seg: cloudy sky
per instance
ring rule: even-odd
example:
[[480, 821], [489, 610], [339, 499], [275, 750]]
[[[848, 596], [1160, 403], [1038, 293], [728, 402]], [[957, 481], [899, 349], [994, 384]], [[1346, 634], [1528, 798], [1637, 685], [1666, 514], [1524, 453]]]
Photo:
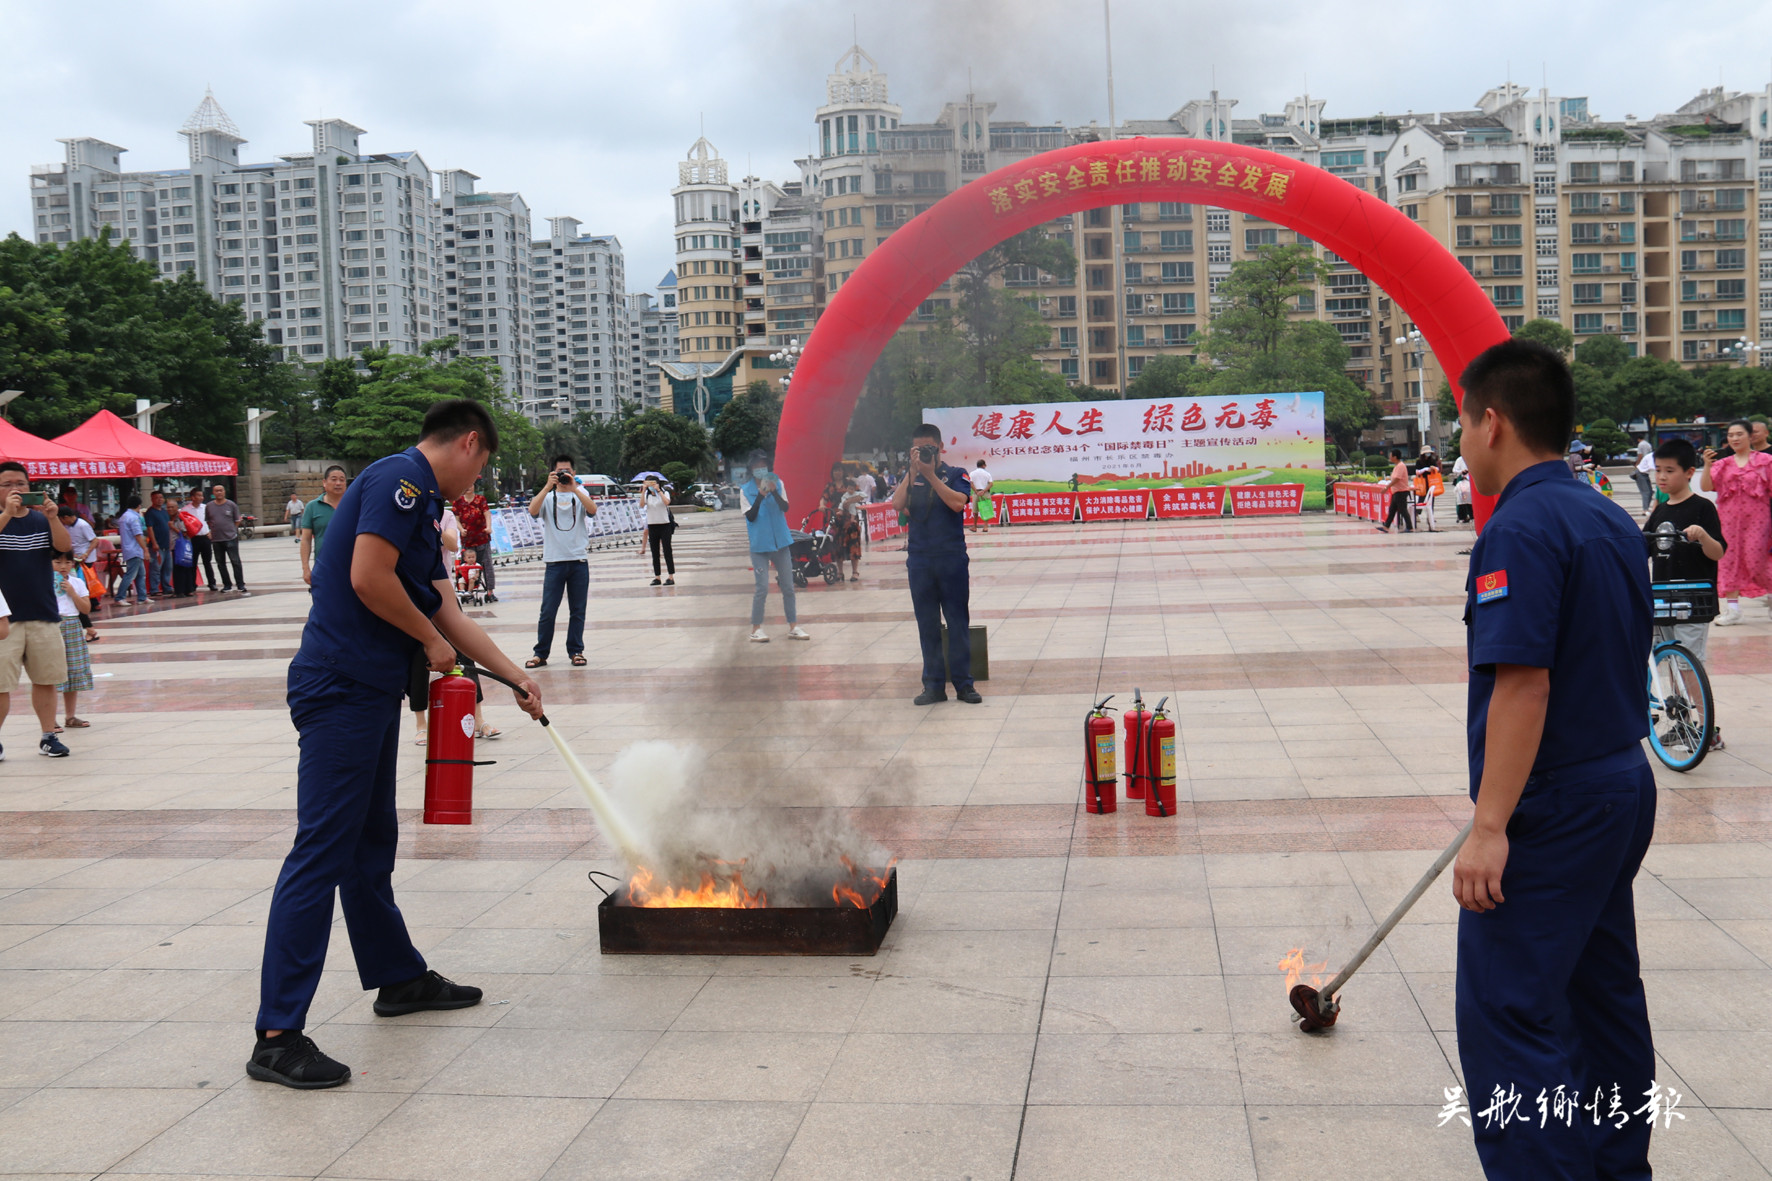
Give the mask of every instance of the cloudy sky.
[[[1098, 0], [887, 0], [863, 6], [818, 0], [755, 0], [741, 5], [630, 0], [506, 0], [496, 3], [307, 0], [266, 6], [201, 0], [0, 1], [8, 64], [1, 76], [0, 232], [29, 232], [28, 168], [62, 157], [58, 137], [95, 136], [130, 148], [124, 164], [142, 170], [183, 166], [186, 153], [176, 131], [210, 88], [250, 141], [243, 155], [259, 161], [308, 146], [307, 118], [339, 115], [367, 129], [365, 151], [418, 150], [433, 168], [464, 167], [482, 176], [482, 188], [523, 192], [537, 221], [561, 213], [623, 240], [631, 289], [649, 289], [672, 263], [670, 190], [676, 165], [702, 128], [740, 174], [793, 179], [793, 158], [806, 152], [825, 77], [856, 36], [886, 72], [907, 121], [926, 120], [971, 85], [1004, 118], [1075, 123], [1107, 119], [1102, 8]], [[1762, 90], [1772, 78], [1772, 5], [1765, 0], [1576, 0], [1402, 5], [1357, 0], [1301, 5], [1112, 0], [1118, 115], [1161, 118], [1217, 84], [1243, 117], [1274, 110], [1306, 88], [1328, 101], [1327, 116], [1463, 108], [1506, 77], [1586, 97], [1604, 119], [1671, 111], [1707, 86]]]

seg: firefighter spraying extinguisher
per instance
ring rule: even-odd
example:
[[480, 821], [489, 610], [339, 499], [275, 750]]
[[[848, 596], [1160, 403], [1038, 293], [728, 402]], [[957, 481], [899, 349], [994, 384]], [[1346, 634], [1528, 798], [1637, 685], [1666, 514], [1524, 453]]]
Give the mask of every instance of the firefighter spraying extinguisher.
[[1114, 725], [1106, 715], [1111, 709], [1107, 704], [1114, 695], [1110, 695], [1096, 704], [1086, 716], [1085, 727], [1085, 808], [1087, 813], [1100, 814], [1115, 812], [1117, 808]]
[[1172, 818], [1175, 814], [1177, 785], [1175, 749], [1176, 723], [1163, 712], [1168, 698], [1164, 696], [1143, 726], [1143, 760], [1148, 773], [1148, 792], [1145, 799], [1146, 815]]
[[1121, 747], [1125, 754], [1126, 799], [1145, 799], [1149, 767], [1145, 759], [1143, 732], [1151, 714], [1142, 701], [1142, 690], [1135, 688], [1134, 707], [1123, 714], [1123, 727], [1124, 735]]
[[474, 761], [474, 713], [477, 691], [475, 682], [464, 675], [459, 664], [451, 673], [430, 682], [428, 693], [429, 717], [427, 743], [424, 812], [425, 824], [471, 824], [472, 818], [473, 768], [493, 761]]

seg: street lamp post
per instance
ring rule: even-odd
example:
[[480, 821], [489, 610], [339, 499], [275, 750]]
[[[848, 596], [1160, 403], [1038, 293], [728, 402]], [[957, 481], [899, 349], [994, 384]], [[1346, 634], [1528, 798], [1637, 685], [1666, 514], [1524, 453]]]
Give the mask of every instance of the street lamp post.
[[1400, 349], [1407, 348], [1405, 355], [1405, 374], [1410, 368], [1417, 372], [1415, 413], [1422, 444], [1431, 446], [1430, 435], [1433, 424], [1433, 403], [1428, 400], [1425, 387], [1423, 350], [1424, 338], [1418, 329], [1410, 327], [1404, 335], [1393, 337], [1393, 344]]
[[[169, 407], [172, 403], [166, 402], [151, 403], [147, 398], [136, 398], [135, 403], [136, 427], [144, 433], [153, 434], [153, 417], [159, 412]], [[145, 504], [151, 495], [153, 482], [151, 477], [144, 476], [139, 478], [139, 490]]]
[[1727, 350], [1735, 353], [1741, 361], [1744, 368], [1748, 367], [1752, 362], [1751, 353], [1767, 351], [1769, 346], [1764, 342], [1749, 341], [1746, 337], [1741, 337]]

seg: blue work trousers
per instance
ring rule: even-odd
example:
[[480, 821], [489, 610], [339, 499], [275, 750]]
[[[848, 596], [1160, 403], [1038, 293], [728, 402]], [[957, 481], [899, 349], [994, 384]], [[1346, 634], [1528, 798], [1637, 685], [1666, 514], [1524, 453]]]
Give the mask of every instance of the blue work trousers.
[[569, 620], [565, 645], [568, 656], [580, 654], [585, 649], [583, 636], [588, 592], [588, 562], [583, 560], [546, 563], [545, 568], [543, 594], [538, 626], [538, 638], [533, 655], [545, 661], [550, 654], [561, 598], [565, 597], [568, 606]]
[[297, 832], [274, 891], [267, 925], [257, 1029], [302, 1030], [325, 962], [332, 922], [334, 890], [339, 896], [362, 988], [375, 989], [413, 979], [426, 971], [426, 961], [412, 944], [390, 887], [398, 837], [395, 803], [396, 755], [400, 738], [401, 696], [371, 688], [333, 672], [293, 664], [289, 671], [287, 699], [299, 737]]
[[796, 624], [796, 601], [790, 545], [775, 551], [760, 552], [754, 551], [750, 554], [755, 581], [751, 618], [753, 628], [761, 627], [764, 620], [770, 567], [774, 566], [778, 586], [782, 597], [785, 618], [791, 629]]
[[[1477, 1151], [1487, 1177], [1541, 1181], [1647, 1181], [1651, 1129], [1644, 1115], [1632, 1113], [1620, 1128], [1612, 1106], [1613, 1087], [1625, 1114], [1642, 1107], [1656, 1069], [1635, 930], [1633, 881], [1653, 834], [1656, 800], [1653, 776], [1638, 747], [1591, 764], [1532, 776], [1507, 828], [1509, 851], [1501, 886], [1505, 901], [1489, 912], [1460, 911], [1456, 987], [1457, 1037]], [[1554, 1105], [1559, 1086], [1585, 1109], [1599, 1093], [1599, 1127], [1591, 1111], [1577, 1109], [1570, 1120], [1540, 1119], [1539, 1095]], [[1495, 1100], [1498, 1087], [1508, 1121], [1482, 1114]]]
[[[923, 656], [922, 680], [925, 689], [945, 691], [945, 682], [950, 678], [957, 692], [974, 687], [970, 666], [969, 605], [969, 558], [964, 548], [946, 552], [907, 555], [906, 569]], [[947, 666], [945, 673], [941, 645], [941, 622], [945, 620], [948, 632]]]

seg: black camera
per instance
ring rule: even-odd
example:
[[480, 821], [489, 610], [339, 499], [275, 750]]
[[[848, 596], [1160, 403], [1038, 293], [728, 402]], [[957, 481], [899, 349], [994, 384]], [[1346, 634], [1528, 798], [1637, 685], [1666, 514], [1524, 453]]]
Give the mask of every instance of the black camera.
[[917, 453], [919, 458], [923, 463], [931, 465], [935, 463], [939, 453], [938, 448], [932, 445], [922, 445], [917, 448]]
[[558, 484], [565, 485], [572, 481], [572, 472], [556, 470], [554, 474], [555, 479]]

